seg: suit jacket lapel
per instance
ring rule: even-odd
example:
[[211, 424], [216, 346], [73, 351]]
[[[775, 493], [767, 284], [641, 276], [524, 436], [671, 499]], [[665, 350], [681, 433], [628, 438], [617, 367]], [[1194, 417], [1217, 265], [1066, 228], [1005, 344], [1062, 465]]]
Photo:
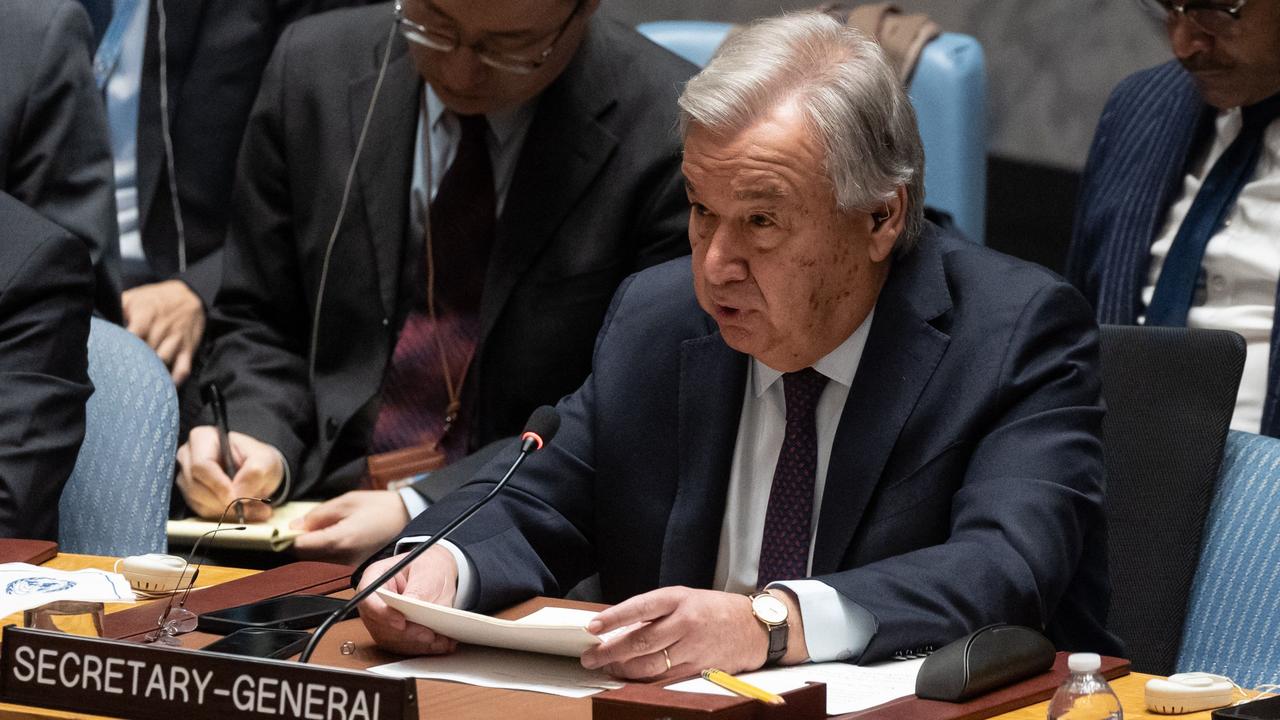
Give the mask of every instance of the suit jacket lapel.
[[[136, 151], [136, 178], [138, 197], [139, 222], [145, 224], [155, 195], [164, 156], [159, 97], [160, 70], [159, 61], [159, 25], [156, 0], [145, 0], [149, 2], [146, 35], [143, 51], [143, 73], [140, 81]], [[197, 48], [205, 0], [185, 0], [180, 3], [167, 3], [167, 67], [170, 122], [174, 120], [186, 74]], [[165, 250], [160, 248], [144, 248], [149, 257]]]
[[1188, 74], [1174, 61], [1158, 69], [1144, 87], [1133, 90], [1125, 98], [1125, 105], [1114, 110], [1135, 119], [1103, 139], [1115, 157], [1109, 164], [1114, 173], [1097, 179], [1101, 207], [1091, 210], [1105, 218], [1107, 238], [1097, 245], [1106, 254], [1095, 259], [1096, 266], [1102, 274], [1098, 304], [1099, 322], [1134, 324], [1141, 307], [1140, 294], [1147, 281], [1151, 247], [1163, 225], [1170, 204], [1177, 195], [1189, 166], [1197, 157], [1197, 151], [1212, 128], [1213, 110], [1203, 103]]
[[[370, 122], [370, 131], [357, 166], [355, 191], [362, 200], [372, 251], [376, 261], [380, 295], [387, 317], [395, 317], [396, 301], [402, 264], [408, 258], [422, 257], [414, 243], [422, 239], [408, 237], [409, 188], [411, 181], [422, 88], [422, 83], [401, 40], [396, 39], [398, 47], [393, 47], [384, 83]], [[349, 89], [349, 116], [350, 146], [354, 152], [377, 80], [378, 68], [385, 45], [380, 42], [375, 52], [375, 63], [369, 73], [351, 82]]]
[[481, 306], [481, 334], [487, 338], [519, 278], [553, 237], [557, 228], [591, 183], [615, 149], [618, 139], [597, 118], [617, 101], [609, 89], [616, 83], [607, 63], [599, 61], [599, 33], [589, 32], [577, 55], [559, 78], [543, 92], [522, 148], [498, 225]]
[[930, 323], [951, 308], [951, 302], [938, 252], [927, 231], [919, 247], [896, 260], [878, 300], [869, 336], [838, 425], [831, 453], [811, 571], [816, 575], [834, 572], [851, 541], [897, 439], [949, 343], [949, 337]]
[[682, 585], [708, 588], [714, 577], [720, 533], [747, 372], [747, 357], [729, 348], [717, 332], [682, 343], [679, 394], [678, 442], [679, 472], [678, 485], [663, 544], [659, 586]]

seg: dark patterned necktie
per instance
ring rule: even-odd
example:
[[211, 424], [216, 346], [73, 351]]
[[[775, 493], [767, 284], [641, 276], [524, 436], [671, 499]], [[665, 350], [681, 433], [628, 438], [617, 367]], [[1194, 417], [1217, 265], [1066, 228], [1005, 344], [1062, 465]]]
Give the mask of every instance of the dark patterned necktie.
[[1242, 110], [1243, 120], [1240, 133], [1213, 165], [1177, 232], [1160, 272], [1145, 321], [1146, 325], [1185, 326], [1189, 310], [1192, 305], [1207, 244], [1221, 227], [1241, 190], [1253, 173], [1262, 150], [1264, 134], [1268, 125], [1280, 115], [1280, 93]]
[[484, 115], [460, 116], [461, 136], [454, 161], [442, 180], [431, 208], [430, 217], [435, 260], [435, 297], [438, 310], [444, 308], [472, 316], [478, 315], [481, 293], [496, 226], [496, 195], [493, 171], [487, 142], [488, 125]]
[[[382, 399], [369, 451], [377, 453], [433, 442], [443, 436], [450, 402], [447, 384], [461, 385], [479, 338], [479, 304], [496, 224], [496, 195], [487, 141], [488, 125], [483, 115], [459, 116], [461, 135], [453, 163], [443, 177], [430, 210], [431, 245], [434, 268], [434, 321], [428, 310], [427, 271], [415, 273], [414, 302], [400, 334], [383, 382]], [[465, 421], [458, 419], [443, 443], [451, 461], [466, 451]]]
[[778, 458], [766, 512], [758, 571], [757, 587], [763, 587], [772, 581], [804, 578], [806, 574], [810, 542], [817, 461], [816, 406], [828, 379], [810, 367], [783, 376], [786, 420], [785, 436]]

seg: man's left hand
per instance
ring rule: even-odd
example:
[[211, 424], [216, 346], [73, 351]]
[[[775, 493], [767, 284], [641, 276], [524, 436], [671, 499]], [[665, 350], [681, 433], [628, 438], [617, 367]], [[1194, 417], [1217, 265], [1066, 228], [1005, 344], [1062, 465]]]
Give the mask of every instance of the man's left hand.
[[128, 330], [143, 340], [151, 347], [170, 370], [175, 385], [180, 385], [190, 374], [195, 353], [202, 337], [205, 326], [205, 315], [202, 302], [186, 283], [179, 280], [169, 280], [125, 290], [121, 298]]
[[[733, 673], [757, 669], [765, 663], [768, 649], [768, 633], [752, 612], [750, 599], [745, 595], [680, 587], [666, 587], [636, 596], [600, 613], [587, 627], [589, 632], [599, 635], [634, 624], [646, 624], [588, 650], [581, 656], [582, 665], [589, 669], [603, 668], [616, 677], [628, 679], [645, 679], [663, 676], [675, 677], [693, 674], [711, 666]], [[798, 612], [793, 609], [791, 616], [793, 638], [799, 622]]]

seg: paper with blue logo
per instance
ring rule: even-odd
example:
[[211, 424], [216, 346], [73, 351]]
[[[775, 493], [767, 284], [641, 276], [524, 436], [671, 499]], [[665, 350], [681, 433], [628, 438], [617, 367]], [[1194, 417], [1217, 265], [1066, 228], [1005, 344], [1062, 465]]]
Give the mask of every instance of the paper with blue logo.
[[73, 600], [89, 602], [133, 602], [136, 598], [126, 579], [121, 574], [93, 569], [66, 571], [22, 563], [0, 564], [0, 617], [20, 612], [59, 600]]

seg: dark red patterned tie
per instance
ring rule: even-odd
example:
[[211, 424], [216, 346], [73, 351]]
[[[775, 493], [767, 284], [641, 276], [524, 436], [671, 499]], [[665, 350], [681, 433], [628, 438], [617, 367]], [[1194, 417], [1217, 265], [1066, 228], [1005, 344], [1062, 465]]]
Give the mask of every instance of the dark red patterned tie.
[[[496, 199], [492, 167], [487, 145], [488, 125], [483, 115], [459, 116], [461, 135], [453, 163], [443, 177], [430, 210], [435, 282], [434, 290], [435, 314], [434, 323], [427, 309], [427, 272], [415, 273], [415, 299], [399, 337], [383, 382], [382, 401], [371, 442], [371, 454], [432, 442], [442, 435], [449, 400], [445, 372], [459, 385], [479, 339], [479, 304], [496, 222]], [[459, 419], [443, 444], [451, 461], [466, 451], [465, 422]]]
[[763, 587], [772, 581], [804, 578], [806, 574], [810, 542], [817, 459], [816, 406], [828, 379], [811, 367], [783, 376], [786, 420], [785, 436], [778, 458], [766, 512], [758, 571], [757, 588]]

